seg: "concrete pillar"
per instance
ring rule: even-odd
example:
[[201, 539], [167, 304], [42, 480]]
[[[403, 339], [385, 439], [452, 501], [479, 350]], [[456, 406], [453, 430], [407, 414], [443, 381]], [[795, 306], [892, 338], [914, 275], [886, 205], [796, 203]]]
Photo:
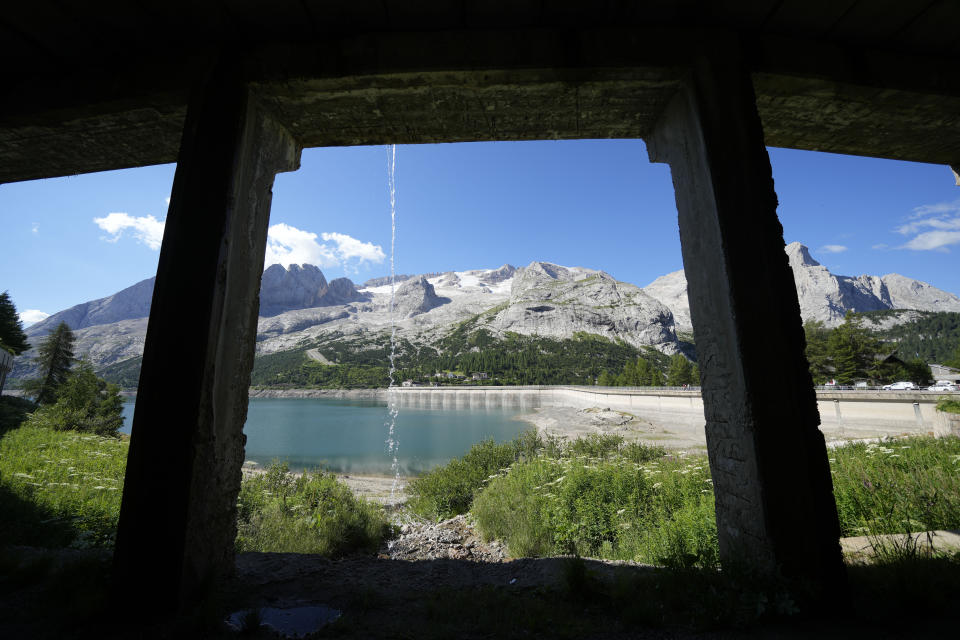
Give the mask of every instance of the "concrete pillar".
[[838, 540], [839, 527], [824, 439], [820, 431], [815, 394], [804, 353], [805, 342], [795, 285], [784, 249], [783, 231], [776, 214], [777, 201], [751, 80], [734, 47], [719, 47], [693, 64], [685, 84], [664, 111], [648, 143], [650, 160], [670, 164], [678, 211], [681, 244], [700, 366], [709, 458], [714, 481], [720, 550], [724, 563], [738, 563], [767, 574], [777, 571], [821, 589], [820, 596], [844, 587], [845, 577]]
[[240, 486], [250, 374], [254, 355], [260, 287], [274, 177], [277, 172], [296, 170], [301, 149], [292, 136], [269, 116], [243, 81], [229, 68], [221, 64], [190, 99], [161, 250], [145, 344], [114, 558], [115, 582], [122, 609], [136, 615], [146, 608], [151, 617], [185, 611], [206, 596], [217, 580], [233, 570], [237, 494]]

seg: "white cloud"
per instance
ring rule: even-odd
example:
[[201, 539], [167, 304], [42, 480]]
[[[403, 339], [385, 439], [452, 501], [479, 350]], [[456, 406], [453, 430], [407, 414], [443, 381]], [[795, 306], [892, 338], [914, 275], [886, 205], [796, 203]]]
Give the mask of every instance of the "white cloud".
[[335, 252], [342, 262], [356, 261], [357, 264], [368, 262], [380, 263], [384, 261], [385, 255], [381, 247], [368, 242], [362, 242], [348, 235], [335, 233], [323, 233], [322, 237], [324, 241], [336, 243]]
[[913, 236], [904, 244], [897, 248], [928, 251], [933, 250], [947, 252], [950, 245], [960, 244], [960, 200], [955, 201], [925, 205], [914, 208], [908, 222], [895, 229], [899, 233], [906, 236]]
[[35, 222], [33, 223], [32, 224], [31, 229], [32, 233], [37, 234], [39, 233], [39, 224]]
[[[365, 263], [382, 263], [386, 257], [381, 247], [372, 243], [364, 242], [345, 234], [333, 232], [321, 234], [322, 242], [318, 238], [318, 234], [300, 229], [284, 223], [279, 223], [269, 227], [265, 259], [265, 266], [276, 264], [287, 266], [294, 264], [311, 264], [323, 268], [340, 267], [348, 271], [353, 270]], [[156, 220], [153, 216], [135, 217], [125, 213], [111, 213], [103, 218], [95, 218], [94, 222], [111, 236], [104, 239], [111, 242], [117, 242], [125, 231], [129, 230], [137, 240], [152, 249], [160, 249], [165, 222]]]
[[313, 264], [322, 268], [334, 266], [340, 264], [336, 256], [329, 247], [317, 242], [317, 234], [299, 229], [284, 223], [279, 223], [269, 227], [265, 260], [265, 266], [276, 264], [287, 266], [294, 264]]
[[890, 246], [885, 243], [881, 243], [873, 245], [872, 244], [872, 249], [877, 250], [884, 250], [890, 248], [888, 247]]
[[915, 250], [934, 250], [946, 252], [949, 251], [948, 246], [956, 244], [960, 244], [960, 231], [929, 231], [919, 234], [903, 245], [903, 248]]
[[135, 217], [128, 214], [115, 212], [101, 218], [94, 218], [94, 223], [112, 236], [105, 239], [110, 242], [117, 242], [125, 230], [130, 230], [136, 239], [151, 249], [158, 250], [161, 246], [165, 221], [159, 221], [152, 215], [140, 217]]
[[841, 253], [847, 251], [848, 247], [841, 245], [826, 245], [820, 248], [820, 252], [825, 253]]
[[50, 314], [39, 310], [29, 309], [19, 313], [19, 317], [25, 327], [27, 327], [43, 320], [50, 316]]
[[380, 246], [358, 240], [348, 235], [334, 232], [321, 234], [322, 242], [318, 242], [318, 234], [298, 229], [283, 222], [269, 227], [265, 266], [279, 264], [286, 266], [293, 264], [312, 264], [324, 268], [338, 266], [348, 270], [355, 269], [365, 262], [380, 263], [386, 258]]

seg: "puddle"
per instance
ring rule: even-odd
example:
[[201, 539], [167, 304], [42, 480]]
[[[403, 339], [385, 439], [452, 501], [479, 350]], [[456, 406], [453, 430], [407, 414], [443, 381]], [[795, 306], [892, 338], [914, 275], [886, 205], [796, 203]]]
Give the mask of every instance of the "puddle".
[[245, 622], [249, 620], [254, 612], [259, 612], [259, 620], [262, 627], [268, 628], [284, 637], [296, 638], [316, 632], [324, 626], [338, 619], [342, 612], [336, 609], [319, 605], [285, 608], [266, 607], [255, 610], [243, 610], [232, 613], [226, 620], [227, 625], [235, 631], [244, 631]]

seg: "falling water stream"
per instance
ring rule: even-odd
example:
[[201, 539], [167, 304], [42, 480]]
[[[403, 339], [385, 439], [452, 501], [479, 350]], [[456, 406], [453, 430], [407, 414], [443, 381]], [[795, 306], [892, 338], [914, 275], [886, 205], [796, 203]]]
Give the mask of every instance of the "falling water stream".
[[398, 449], [399, 443], [396, 433], [396, 423], [399, 412], [399, 399], [394, 390], [395, 361], [396, 351], [395, 285], [396, 201], [396, 145], [387, 145], [387, 166], [391, 223], [390, 280], [390, 307], [391, 331], [389, 365], [389, 380], [387, 393], [388, 411], [388, 434], [385, 442], [388, 455], [392, 456], [392, 462], [391, 467], [394, 477], [391, 489], [391, 498], [393, 497], [399, 483], [400, 471], [398, 460]]

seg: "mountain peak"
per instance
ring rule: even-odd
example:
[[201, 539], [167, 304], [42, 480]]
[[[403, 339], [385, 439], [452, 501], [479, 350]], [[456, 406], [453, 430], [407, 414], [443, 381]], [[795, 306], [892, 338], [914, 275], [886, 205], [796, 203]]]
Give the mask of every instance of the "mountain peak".
[[799, 242], [792, 242], [786, 245], [785, 250], [788, 256], [791, 266], [797, 264], [801, 266], [810, 267], [823, 266], [811, 256], [807, 247]]

